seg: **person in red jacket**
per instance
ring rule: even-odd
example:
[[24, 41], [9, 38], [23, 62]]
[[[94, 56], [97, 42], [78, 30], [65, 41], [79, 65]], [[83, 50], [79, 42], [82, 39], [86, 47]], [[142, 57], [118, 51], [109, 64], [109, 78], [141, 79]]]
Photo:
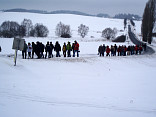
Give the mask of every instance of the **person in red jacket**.
[[79, 57], [79, 51], [80, 53], [79, 48], [79, 43], [76, 41], [75, 40], [74, 49], [73, 57], [75, 57], [75, 51], [77, 53], [77, 57]]
[[138, 53], [138, 46], [136, 44], [135, 49], [136, 54], [135, 52], [136, 56]]
[[110, 50], [109, 46], [107, 46], [106, 51], [106, 56], [110, 56]]

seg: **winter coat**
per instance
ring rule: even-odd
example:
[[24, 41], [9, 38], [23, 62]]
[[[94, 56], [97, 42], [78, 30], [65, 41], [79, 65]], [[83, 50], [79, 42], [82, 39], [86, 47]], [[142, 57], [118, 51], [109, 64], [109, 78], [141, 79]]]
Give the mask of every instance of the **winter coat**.
[[28, 52], [32, 52], [32, 45], [28, 45], [28, 49], [27, 50]]
[[52, 44], [50, 44], [50, 46], [51, 48], [49, 49], [53, 50], [54, 49], [54, 45]]
[[42, 53], [43, 51], [44, 53], [45, 45], [41, 43], [40, 45], [40, 49]]
[[51, 47], [48, 43], [46, 46], [46, 52], [50, 52], [51, 48]]
[[121, 52], [121, 47], [120, 47], [116, 50], [119, 52]]
[[111, 47], [111, 52], [114, 52], [115, 50], [115, 48], [113, 47]]
[[103, 46], [99, 46], [98, 52], [100, 53], [104, 53], [104, 49]]
[[142, 47], [140, 45], [139, 50], [140, 51], [142, 51]]
[[69, 42], [67, 45], [67, 50], [70, 51], [72, 50], [71, 44]]
[[106, 48], [106, 53], [110, 53], [110, 48]]
[[75, 46], [75, 44], [72, 44], [72, 50], [74, 50]]
[[63, 45], [62, 51], [66, 51], [67, 49], [66, 45]]
[[137, 51], [138, 51], [138, 47], [136, 45], [134, 50]]
[[80, 44], [76, 43], [74, 49], [75, 50], [79, 50], [79, 45]]
[[36, 44], [34, 43], [32, 43], [32, 48], [33, 52], [36, 52]]
[[27, 47], [28, 48], [26, 43], [24, 43], [24, 46], [23, 51], [27, 51]]
[[61, 51], [61, 47], [59, 43], [56, 43], [54, 49], [57, 53], [58, 52]]

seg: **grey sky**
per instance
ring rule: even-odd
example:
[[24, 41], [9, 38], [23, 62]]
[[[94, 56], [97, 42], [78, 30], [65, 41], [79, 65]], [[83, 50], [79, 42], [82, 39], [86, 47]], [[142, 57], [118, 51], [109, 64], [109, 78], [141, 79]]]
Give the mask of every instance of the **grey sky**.
[[141, 16], [142, 16], [146, 3], [149, 0], [0, 0], [0, 7], [1, 11], [3, 9], [22, 8], [28, 9], [45, 10], [49, 11], [60, 10], [70, 10], [79, 11], [92, 14], [102, 13], [106, 13], [112, 16], [119, 13], [130, 13], [137, 14]]

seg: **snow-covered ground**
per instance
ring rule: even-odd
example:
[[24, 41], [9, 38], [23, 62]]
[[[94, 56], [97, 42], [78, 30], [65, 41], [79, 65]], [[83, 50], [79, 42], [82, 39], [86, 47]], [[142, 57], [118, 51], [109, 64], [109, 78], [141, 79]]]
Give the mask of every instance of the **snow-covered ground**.
[[[48, 40], [54, 42], [59, 41], [61, 45], [65, 42], [77, 40], [80, 45], [80, 57], [63, 58], [65, 57], [57, 58], [56, 57], [49, 59], [22, 59], [21, 52], [18, 52], [17, 66], [15, 68], [13, 60], [14, 51], [12, 48], [13, 39], [0, 38], [0, 46], [2, 46], [2, 51], [0, 54], [0, 117], [106, 117], [156, 117], [156, 96], [155, 92], [156, 86], [156, 80], [155, 76], [156, 70], [156, 54], [150, 55], [143, 55], [124, 57], [99, 57], [97, 54], [97, 49], [100, 44], [113, 45], [116, 43], [105, 41], [101, 38], [100, 34], [96, 32], [101, 30], [106, 27], [117, 27], [120, 31], [123, 27], [123, 20], [101, 18], [69, 15], [48, 15], [25, 13], [0, 13], [0, 22], [7, 20], [11, 20], [21, 22], [25, 18], [29, 18], [35, 23], [39, 22], [47, 25], [50, 30], [55, 29], [56, 24], [60, 21], [66, 24], [70, 24], [72, 29], [77, 30], [77, 27], [82, 23], [87, 25], [95, 32], [90, 32], [86, 38], [82, 39], [77, 35], [76, 31], [71, 39], [62, 39], [58, 38], [54, 35], [54, 31], [50, 31], [49, 37], [45, 38], [25, 38], [26, 42], [39, 41], [43, 42], [45, 45]], [[140, 22], [136, 22], [136, 32], [140, 33]], [[128, 45], [127, 41], [126, 43], [117, 43], [117, 45]], [[156, 47], [154, 44], [153, 47], [156, 51]], [[96, 38], [90, 38], [90, 36], [94, 36]]]

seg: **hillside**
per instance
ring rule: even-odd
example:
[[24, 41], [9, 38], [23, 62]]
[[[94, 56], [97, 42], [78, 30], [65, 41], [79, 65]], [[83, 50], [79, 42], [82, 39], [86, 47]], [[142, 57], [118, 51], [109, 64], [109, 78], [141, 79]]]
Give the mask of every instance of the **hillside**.
[[[54, 43], [58, 40], [62, 47], [64, 42], [70, 41], [72, 44], [76, 39], [80, 46], [80, 57], [64, 57], [61, 50], [61, 57], [57, 58], [55, 53], [53, 50], [54, 57], [47, 59], [37, 59], [37, 55], [32, 59], [22, 59], [21, 51], [18, 51], [17, 62], [17, 66], [14, 66], [14, 56], [15, 50], [12, 50], [13, 38], [0, 38], [0, 45], [2, 48], [2, 52], [0, 52], [0, 117], [106, 117], [156, 117], [156, 94], [154, 93], [156, 88], [156, 80], [155, 76], [156, 70], [156, 53], [149, 55], [141, 55], [101, 57], [97, 54], [98, 47], [103, 44], [111, 46], [115, 44], [120, 45], [132, 45], [132, 42], [116, 43], [104, 40], [101, 36], [100, 31], [107, 27], [116, 28], [119, 30], [123, 30], [123, 20], [74, 15], [68, 14], [45, 14], [23, 13], [8, 13], [0, 12], [0, 23], [7, 20], [20, 22], [25, 18], [31, 19], [34, 23], [42, 23], [48, 27], [50, 31], [49, 37], [45, 38], [24, 37], [27, 43], [30, 42], [35, 42], [39, 41], [45, 44], [49, 41]], [[69, 39], [59, 38], [55, 36], [55, 28], [58, 22], [60, 21], [71, 26], [73, 33], [72, 38]], [[77, 27], [82, 23], [90, 27], [89, 35], [83, 39], [77, 34]], [[140, 33], [140, 28], [141, 22], [136, 22], [136, 33]], [[156, 45], [153, 44], [151, 47], [156, 51]], [[94, 35], [94, 39], [90, 37]]]
[[[49, 37], [54, 37], [55, 35], [55, 30], [56, 26], [60, 21], [65, 24], [67, 24], [71, 26], [71, 30], [73, 31], [73, 37], [79, 37], [77, 34], [78, 27], [81, 23], [82, 24], [89, 26], [89, 32], [88, 37], [93, 36], [97, 38], [101, 38], [101, 33], [96, 33], [98, 32], [102, 32], [104, 29], [109, 27], [113, 29], [115, 27], [119, 30], [124, 30], [123, 21], [122, 19], [101, 18], [88, 16], [83, 16], [68, 14], [44, 14], [26, 13], [25, 13], [7, 12], [1, 12], [0, 15], [0, 24], [6, 20], [15, 21], [19, 23], [20, 24], [23, 20], [24, 18], [31, 19], [34, 25], [36, 23], [41, 23], [47, 26], [50, 32]], [[141, 31], [141, 27], [140, 29], [141, 23], [141, 21], [135, 21], [136, 25], [136, 30], [139, 34]]]

